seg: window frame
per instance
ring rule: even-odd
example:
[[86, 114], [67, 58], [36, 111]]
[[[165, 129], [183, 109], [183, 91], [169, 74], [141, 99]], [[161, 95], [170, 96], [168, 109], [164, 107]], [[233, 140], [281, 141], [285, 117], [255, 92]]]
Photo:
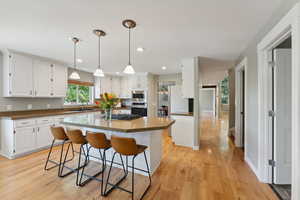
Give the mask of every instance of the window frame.
[[[76, 103], [69, 103], [65, 101], [65, 100], [67, 97], [67, 96], [64, 98], [64, 105], [67, 106], [89, 105], [93, 105], [94, 103], [95, 97], [94, 86], [90, 85], [84, 85], [73, 83], [68, 83], [68, 87], [69, 89], [69, 85], [75, 85], [76, 87]], [[82, 86], [89, 87], [89, 102], [87, 103], [80, 103], [79, 100], [79, 86]]]

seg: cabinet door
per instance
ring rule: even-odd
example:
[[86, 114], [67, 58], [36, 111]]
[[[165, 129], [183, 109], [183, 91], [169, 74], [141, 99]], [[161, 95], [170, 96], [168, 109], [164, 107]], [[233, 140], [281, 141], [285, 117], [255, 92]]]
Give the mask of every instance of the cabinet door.
[[186, 98], [194, 98], [194, 86], [195, 88], [194, 79], [194, 59], [186, 59], [182, 61], [183, 66], [182, 71], [182, 89], [183, 97]]
[[47, 125], [42, 125], [37, 128], [36, 135], [36, 148], [40, 148], [45, 147], [51, 145], [53, 138], [52, 134], [51, 133], [50, 127], [51, 125], [49, 124]]
[[120, 93], [121, 98], [129, 98], [130, 96], [130, 92], [128, 91], [130, 91], [128, 83], [128, 78], [126, 77], [122, 77], [121, 80], [121, 95]]
[[67, 75], [68, 77], [67, 67], [61, 65], [55, 64], [52, 68], [52, 81], [53, 79], [52, 86], [52, 91], [51, 96], [56, 97], [65, 97], [67, 92], [67, 85], [68, 80]]
[[120, 78], [116, 76], [112, 78], [112, 93], [116, 94], [117, 97], [120, 97], [121, 85]]
[[95, 77], [95, 88], [94, 86], [95, 94], [95, 99], [99, 99], [101, 94], [101, 78], [99, 77]]
[[111, 84], [111, 76], [105, 76], [105, 77], [101, 79], [101, 93], [111, 93], [112, 89]]
[[24, 128], [19, 128], [15, 129], [15, 152], [16, 154], [28, 152], [34, 150], [36, 145], [35, 130], [33, 127], [22, 127]]
[[17, 54], [12, 54], [10, 57], [10, 79], [9, 83], [10, 87], [9, 88], [9, 92], [10, 96], [19, 97], [32, 97], [33, 95], [33, 60], [29, 57]]
[[48, 62], [37, 60], [35, 60], [34, 63], [33, 73], [34, 75], [34, 96], [39, 97], [51, 97], [51, 82], [52, 84], [51, 77], [52, 72], [51, 68], [51, 64]]

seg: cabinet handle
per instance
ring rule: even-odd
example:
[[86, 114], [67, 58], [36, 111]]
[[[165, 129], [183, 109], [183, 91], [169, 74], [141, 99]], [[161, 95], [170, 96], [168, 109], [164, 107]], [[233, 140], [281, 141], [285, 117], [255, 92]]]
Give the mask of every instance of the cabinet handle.
[[32, 95], [33, 93], [33, 91], [31, 89], [29, 94]]
[[35, 91], [35, 96], [37, 96], [37, 91]]
[[35, 132], [35, 128], [33, 128], [33, 132]]

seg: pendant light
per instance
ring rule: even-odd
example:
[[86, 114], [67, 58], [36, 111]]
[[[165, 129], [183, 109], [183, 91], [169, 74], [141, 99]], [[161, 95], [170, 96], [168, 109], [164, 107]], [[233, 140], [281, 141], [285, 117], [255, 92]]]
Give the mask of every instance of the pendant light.
[[135, 71], [133, 67], [132, 68], [131, 59], [131, 29], [135, 28], [136, 26], [136, 22], [132, 20], [128, 19], [127, 19], [122, 22], [122, 23], [124, 27], [128, 29], [129, 37], [129, 52], [128, 57], [129, 55], [129, 60], [128, 64], [125, 68], [123, 72], [126, 74], [135, 74]]
[[99, 77], [103, 77], [105, 76], [103, 70], [101, 68], [101, 59], [100, 61], [101, 56], [100, 51], [101, 53], [100, 48], [100, 39], [101, 37], [106, 35], [106, 33], [104, 31], [96, 29], [96, 30], [93, 31], [93, 32], [97, 37], [98, 35], [98, 66], [95, 72], [94, 71], [94, 76]]
[[77, 71], [76, 66], [76, 50], [77, 44], [79, 41], [79, 39], [75, 37], [73, 37], [72, 40], [74, 44], [74, 67], [73, 65], [74, 69], [74, 70], [69, 77], [71, 79], [75, 80], [79, 80], [80, 78], [80, 77]]

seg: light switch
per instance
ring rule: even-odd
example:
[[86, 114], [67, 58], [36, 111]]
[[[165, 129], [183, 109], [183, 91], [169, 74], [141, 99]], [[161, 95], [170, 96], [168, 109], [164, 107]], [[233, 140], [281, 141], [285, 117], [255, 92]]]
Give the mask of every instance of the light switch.
[[32, 108], [32, 104], [28, 104], [27, 107], [28, 110], [31, 110]]

